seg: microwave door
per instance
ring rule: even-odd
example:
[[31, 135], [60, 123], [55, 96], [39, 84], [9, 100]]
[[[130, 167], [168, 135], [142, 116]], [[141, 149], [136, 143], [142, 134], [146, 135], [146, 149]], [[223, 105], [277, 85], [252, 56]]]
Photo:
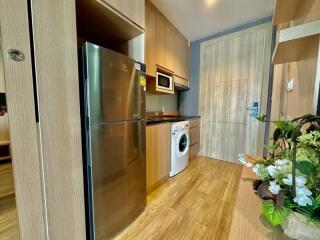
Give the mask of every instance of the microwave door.
[[172, 90], [172, 82], [170, 77], [162, 75], [163, 74], [158, 74], [157, 83], [157, 87], [163, 89], [168, 90]]

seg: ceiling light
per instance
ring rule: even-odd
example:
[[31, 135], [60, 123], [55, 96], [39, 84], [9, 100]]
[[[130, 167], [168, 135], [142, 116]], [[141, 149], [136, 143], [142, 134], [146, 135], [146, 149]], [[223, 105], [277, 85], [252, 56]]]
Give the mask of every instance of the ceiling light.
[[216, 2], [218, 1], [216, 0], [205, 0], [207, 6], [210, 7]]

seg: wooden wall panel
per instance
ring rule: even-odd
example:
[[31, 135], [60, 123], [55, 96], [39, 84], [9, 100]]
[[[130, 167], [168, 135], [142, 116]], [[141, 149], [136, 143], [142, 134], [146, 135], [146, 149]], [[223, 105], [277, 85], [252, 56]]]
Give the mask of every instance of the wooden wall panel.
[[[313, 112], [313, 103], [315, 84], [318, 54], [319, 49], [317, 48], [306, 48], [305, 56], [302, 60], [284, 64], [274, 65], [274, 72], [271, 115], [271, 120], [275, 120], [281, 118], [292, 118]], [[287, 24], [281, 24], [277, 29], [282, 29], [287, 27], [294, 26], [320, 19], [320, 0], [310, 0], [303, 3], [296, 14], [294, 20]], [[287, 83], [290, 79], [294, 79], [294, 89], [291, 93], [287, 91]], [[270, 127], [270, 133], [274, 132], [274, 127]]]
[[[35, 115], [31, 57], [27, 1], [13, 0], [8, 1], [0, 1], [1, 45], [2, 49], [4, 69], [6, 88], [9, 122], [13, 171], [14, 176], [16, 201], [18, 212], [20, 236], [20, 240], [41, 240], [46, 239], [45, 222], [45, 205], [43, 201], [42, 170], [41, 162], [39, 159], [39, 152], [37, 130]], [[8, 49], [17, 49], [23, 52], [25, 56], [25, 60], [21, 62], [12, 61], [7, 55]]]
[[201, 130], [201, 154], [210, 157], [233, 162], [237, 162], [237, 155], [243, 152], [254, 154], [262, 154], [262, 149], [264, 138], [264, 124], [258, 122], [254, 117], [250, 116], [250, 109], [253, 105], [253, 103], [258, 102], [260, 108], [260, 114], [265, 114], [266, 111], [270, 61], [271, 55], [271, 24], [268, 23], [203, 43], [201, 47], [202, 55], [200, 89], [200, 106], [202, 119]]
[[48, 234], [50, 239], [85, 239], [86, 234], [85, 219], [82, 154], [81, 139], [78, 68], [77, 51], [76, 24], [75, 1], [69, 0], [58, 0], [54, 1], [48, 0], [40, 1], [32, 0], [32, 12], [34, 47], [34, 51], [36, 63], [36, 77], [39, 106], [39, 134], [41, 141], [41, 154], [43, 161], [43, 172], [45, 184], [47, 213], [48, 219]]

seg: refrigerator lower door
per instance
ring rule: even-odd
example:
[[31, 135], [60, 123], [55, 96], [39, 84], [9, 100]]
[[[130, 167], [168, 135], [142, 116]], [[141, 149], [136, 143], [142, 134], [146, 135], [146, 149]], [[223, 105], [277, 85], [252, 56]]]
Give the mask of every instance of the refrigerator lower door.
[[144, 210], [146, 203], [146, 188], [145, 127], [145, 121], [129, 121], [103, 124], [94, 124], [90, 125], [91, 154], [92, 180], [92, 195], [94, 234], [96, 240], [105, 239], [109, 239], [128, 225]]

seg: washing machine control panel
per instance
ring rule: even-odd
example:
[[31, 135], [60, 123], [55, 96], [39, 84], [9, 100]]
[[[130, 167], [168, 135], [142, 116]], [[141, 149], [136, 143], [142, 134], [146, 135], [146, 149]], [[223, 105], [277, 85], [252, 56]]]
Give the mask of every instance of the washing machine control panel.
[[172, 132], [177, 132], [189, 129], [189, 123], [188, 121], [184, 121], [182, 122], [178, 122], [173, 124], [172, 127]]

